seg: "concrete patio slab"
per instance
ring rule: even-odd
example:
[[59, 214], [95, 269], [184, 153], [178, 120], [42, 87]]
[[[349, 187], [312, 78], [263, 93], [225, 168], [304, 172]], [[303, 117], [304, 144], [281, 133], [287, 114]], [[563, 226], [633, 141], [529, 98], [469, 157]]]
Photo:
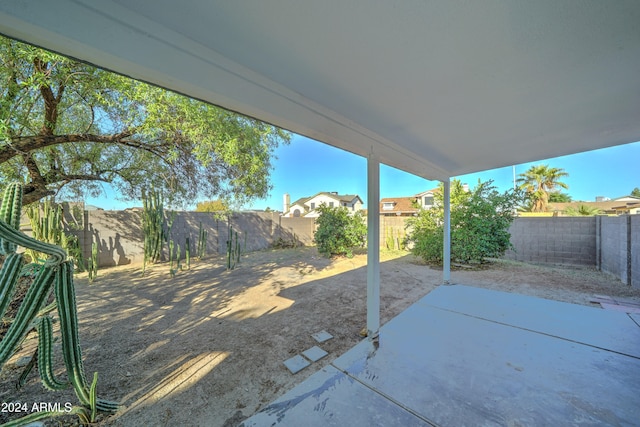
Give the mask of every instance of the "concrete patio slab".
[[550, 335], [577, 342], [630, 355], [636, 357], [640, 357], [640, 340], [629, 339], [639, 332], [627, 314], [602, 309], [538, 298], [517, 294], [459, 285], [447, 287], [439, 287], [415, 304], [425, 304], [479, 318]]
[[605, 309], [623, 312], [626, 313], [633, 313], [640, 314], [640, 307], [622, 304], [612, 304], [604, 302], [600, 302], [600, 305]]
[[327, 367], [245, 422], [245, 426], [285, 425], [377, 425], [394, 426], [417, 425], [458, 426], [544, 425], [635, 426], [640, 418], [640, 330], [628, 314], [464, 286], [445, 286], [435, 290], [383, 326], [380, 331], [379, 345], [365, 339]]
[[[337, 426], [363, 427], [382, 426], [398, 426], [419, 427], [431, 425], [424, 421], [330, 365], [314, 374], [297, 387], [293, 389], [252, 417], [244, 422], [241, 426], [263, 426], [280, 425], [314, 427]], [[350, 414], [355, 415], [349, 420], [344, 417]]]

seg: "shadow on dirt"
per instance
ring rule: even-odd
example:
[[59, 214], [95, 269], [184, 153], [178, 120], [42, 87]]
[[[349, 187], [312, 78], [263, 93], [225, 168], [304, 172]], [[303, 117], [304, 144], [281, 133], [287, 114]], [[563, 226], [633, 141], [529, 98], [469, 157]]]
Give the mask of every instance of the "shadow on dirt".
[[[102, 425], [221, 425], [240, 411], [248, 415], [275, 398], [278, 393], [298, 382], [362, 339], [358, 333], [365, 323], [366, 273], [362, 256], [358, 259], [329, 259], [319, 256], [314, 247], [255, 252], [245, 255], [236, 270], [226, 271], [223, 257], [213, 257], [194, 263], [189, 271], [180, 271], [172, 278], [167, 264], [152, 266], [142, 277], [140, 265], [101, 270], [92, 286], [83, 278], [76, 280], [81, 340], [87, 375], [99, 371], [98, 391], [101, 397], [120, 400], [125, 406], [118, 415], [103, 421]], [[283, 361], [317, 344], [310, 335], [323, 329], [329, 331], [335, 338], [322, 346], [331, 355], [294, 377], [283, 367]], [[0, 389], [3, 399], [42, 400], [56, 402], [77, 401], [72, 393], [52, 393], [43, 391], [36, 375], [32, 373], [26, 387], [16, 393], [12, 384], [4, 384]], [[420, 280], [405, 275], [401, 284], [394, 285], [394, 295], [382, 295], [382, 307], [396, 307], [406, 294], [402, 289], [419, 286]], [[382, 268], [382, 274], [398, 275]]]

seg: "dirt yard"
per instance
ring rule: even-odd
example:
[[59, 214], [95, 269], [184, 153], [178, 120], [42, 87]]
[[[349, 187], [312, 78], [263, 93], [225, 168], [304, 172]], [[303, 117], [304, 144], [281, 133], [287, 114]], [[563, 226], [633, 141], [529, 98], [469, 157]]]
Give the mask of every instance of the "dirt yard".
[[[339, 356], [363, 338], [359, 334], [365, 325], [366, 277], [366, 255], [360, 254], [351, 259], [328, 260], [319, 256], [314, 247], [256, 252], [245, 255], [236, 270], [226, 272], [223, 258], [213, 258], [193, 263], [191, 270], [179, 272], [172, 279], [168, 265], [153, 266], [142, 278], [140, 265], [102, 270], [92, 286], [82, 274], [76, 280], [81, 339], [87, 376], [99, 371], [98, 392], [101, 397], [122, 402], [123, 409], [114, 416], [100, 419], [99, 426], [234, 426]], [[591, 270], [529, 265], [515, 262], [499, 261], [482, 270], [462, 269], [452, 272], [452, 282], [518, 293], [586, 305], [593, 294], [630, 297], [640, 302], [640, 290], [631, 289], [611, 276]], [[386, 322], [441, 283], [441, 271], [422, 265], [404, 253], [383, 253], [381, 268], [381, 321]], [[32, 373], [25, 387], [16, 392], [15, 383], [21, 371], [18, 367], [32, 351], [35, 341], [32, 336], [25, 341], [24, 349], [11, 360], [0, 376], [0, 402], [43, 402], [76, 403], [73, 391], [44, 392], [36, 373]], [[323, 329], [335, 337], [320, 345], [329, 355], [293, 376], [285, 367], [283, 361], [317, 344], [310, 335]], [[78, 424], [74, 418], [64, 417], [46, 423], [50, 425]], [[0, 422], [7, 421], [7, 413], [0, 413]]]

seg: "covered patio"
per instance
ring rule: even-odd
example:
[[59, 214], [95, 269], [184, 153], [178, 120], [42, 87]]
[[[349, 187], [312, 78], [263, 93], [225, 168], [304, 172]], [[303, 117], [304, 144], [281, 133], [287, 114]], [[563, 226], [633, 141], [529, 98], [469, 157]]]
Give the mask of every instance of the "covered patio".
[[638, 425], [640, 418], [640, 316], [514, 294], [459, 285], [439, 287], [380, 328], [379, 342], [365, 340], [244, 422], [243, 426], [473, 426], [540, 426], [544, 425], [621, 426]]
[[[367, 327], [370, 337], [245, 423], [249, 425], [346, 425], [567, 425], [637, 425], [640, 418], [640, 331], [637, 316], [458, 286], [442, 286], [380, 329], [379, 306], [379, 168], [380, 162], [431, 180], [443, 181], [447, 201], [450, 179], [458, 175], [638, 141], [640, 137], [640, 3], [634, 0], [610, 2], [564, 0], [471, 2], [467, 0], [380, 2], [366, 0], [306, 2], [288, 0], [231, 2], [202, 0], [173, 1], [117, 0], [28, 0], [0, 3], [0, 33], [72, 57], [239, 112], [368, 158], [368, 218]], [[450, 281], [449, 265], [444, 264], [443, 283]], [[445, 231], [445, 260], [448, 260], [448, 235]]]

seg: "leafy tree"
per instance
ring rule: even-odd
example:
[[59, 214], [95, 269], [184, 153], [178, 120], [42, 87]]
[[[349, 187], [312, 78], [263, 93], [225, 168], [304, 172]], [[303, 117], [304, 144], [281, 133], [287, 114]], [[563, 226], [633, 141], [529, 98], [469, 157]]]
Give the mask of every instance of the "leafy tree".
[[631, 196], [638, 197], [640, 197], [640, 188], [636, 187], [632, 190], [631, 195]]
[[[465, 191], [459, 179], [451, 182], [450, 200], [451, 218], [451, 259], [462, 263], [482, 262], [488, 257], [499, 257], [511, 246], [509, 228], [514, 218], [515, 207], [522, 201], [522, 191], [510, 189], [504, 193], [499, 193], [491, 181], [478, 183], [477, 187], [470, 191]], [[443, 189], [435, 194], [435, 208], [420, 211], [417, 216], [408, 220], [409, 235], [408, 240], [412, 245], [412, 253], [430, 263], [440, 264], [443, 260], [444, 210]]]
[[270, 189], [269, 176], [273, 151], [281, 143], [287, 143], [291, 136], [285, 131], [250, 118], [140, 82], [118, 75], [0, 36], [0, 186], [16, 179], [25, 183], [25, 204], [50, 195], [78, 198], [87, 195], [96, 196], [102, 192], [102, 183], [111, 183], [124, 199], [140, 199], [142, 188], [153, 185], [164, 190], [166, 200], [170, 204], [193, 200], [200, 197], [235, 199], [239, 203], [266, 195]]
[[561, 178], [569, 175], [562, 168], [551, 168], [547, 165], [533, 165], [524, 173], [519, 175], [518, 183], [520, 182], [519, 188], [525, 190], [528, 197], [533, 204], [532, 209], [533, 212], [542, 212], [546, 211], [549, 200], [549, 193], [559, 187], [567, 189], [568, 185], [560, 181]]
[[549, 192], [549, 197], [548, 201], [552, 203], [568, 203], [572, 201], [572, 197], [569, 194], [561, 192], [551, 192], [550, 194]]
[[583, 204], [580, 204], [577, 208], [572, 206], [567, 207], [564, 212], [566, 215], [573, 216], [593, 216], [598, 215], [603, 213], [602, 210], [596, 207]]
[[214, 200], [210, 201], [205, 201], [197, 203], [196, 208], [196, 212], [224, 212], [228, 210], [228, 206], [224, 201], [220, 200]]
[[317, 209], [319, 216], [317, 219], [317, 229], [314, 235], [314, 240], [320, 253], [328, 257], [334, 255], [346, 255], [348, 258], [353, 256], [352, 248], [361, 247], [365, 245], [367, 230], [363, 216], [361, 212], [357, 212], [353, 215], [349, 215], [349, 211], [344, 207], [330, 207], [323, 203]]

